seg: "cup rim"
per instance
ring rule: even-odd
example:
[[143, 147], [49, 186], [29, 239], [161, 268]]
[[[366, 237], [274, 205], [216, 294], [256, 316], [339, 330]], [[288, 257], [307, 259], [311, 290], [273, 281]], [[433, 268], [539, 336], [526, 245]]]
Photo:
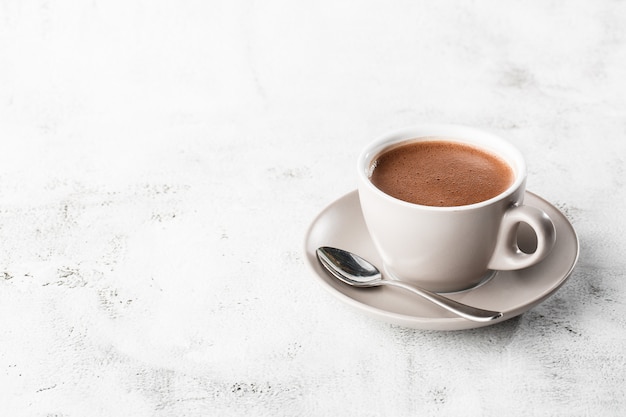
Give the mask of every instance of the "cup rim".
[[[501, 136], [488, 130], [457, 124], [421, 124], [397, 129], [381, 135], [365, 146], [358, 157], [357, 164], [358, 179], [372, 192], [380, 197], [406, 207], [443, 212], [450, 211], [465, 211], [487, 206], [507, 198], [519, 190], [525, 182], [527, 174], [525, 160], [520, 151], [512, 144]], [[514, 171], [515, 179], [506, 190], [490, 199], [467, 205], [455, 206], [431, 206], [408, 202], [389, 195], [378, 188], [370, 181], [369, 176], [372, 160], [383, 151], [393, 145], [420, 138], [429, 138], [468, 144], [493, 153], [504, 159]], [[506, 147], [506, 155], [500, 150]]]

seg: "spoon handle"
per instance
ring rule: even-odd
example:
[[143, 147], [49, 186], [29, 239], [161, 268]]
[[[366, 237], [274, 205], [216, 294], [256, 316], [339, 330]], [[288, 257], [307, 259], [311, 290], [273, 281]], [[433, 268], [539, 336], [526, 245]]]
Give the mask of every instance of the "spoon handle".
[[392, 280], [381, 280], [380, 284], [395, 286], [412, 292], [428, 300], [437, 305], [466, 319], [478, 322], [488, 322], [500, 318], [503, 314], [500, 312], [486, 310], [466, 305], [436, 293], [431, 292], [427, 290], [419, 288], [405, 282]]

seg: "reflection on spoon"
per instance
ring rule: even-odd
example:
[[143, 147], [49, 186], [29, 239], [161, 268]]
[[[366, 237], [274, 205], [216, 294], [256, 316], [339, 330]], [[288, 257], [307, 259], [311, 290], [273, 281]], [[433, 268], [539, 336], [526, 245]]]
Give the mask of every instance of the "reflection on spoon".
[[466, 319], [479, 322], [488, 322], [502, 317], [502, 313], [494, 311], [485, 310], [469, 306], [440, 295], [401, 281], [383, 279], [382, 275], [376, 267], [364, 259], [352, 253], [334, 247], [319, 247], [316, 252], [320, 263], [335, 277], [343, 282], [356, 287], [373, 287], [385, 285], [390, 285], [408, 290], [457, 315]]

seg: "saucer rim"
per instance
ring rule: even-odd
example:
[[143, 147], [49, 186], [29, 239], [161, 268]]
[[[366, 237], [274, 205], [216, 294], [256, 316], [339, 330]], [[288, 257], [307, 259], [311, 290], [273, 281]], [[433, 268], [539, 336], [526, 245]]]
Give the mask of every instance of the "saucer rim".
[[[357, 300], [334, 288], [320, 276], [320, 267], [310, 260], [316, 257], [308, 251], [311, 235], [315, 227], [324, 216], [341, 202], [353, 198], [358, 199], [358, 190], [355, 189], [335, 199], [328, 204], [316, 215], [307, 228], [304, 241], [305, 262], [309, 270], [324, 289], [336, 298], [370, 317], [392, 324], [404, 327], [428, 330], [465, 330], [497, 324], [518, 316], [540, 304], [560, 289], [569, 278], [573, 272], [580, 256], [580, 241], [571, 223], [559, 208], [540, 196], [527, 190], [525, 191], [525, 195], [537, 200], [541, 204], [546, 205], [558, 212], [563, 223], [569, 230], [561, 233], [571, 233], [574, 243], [575, 255], [567, 271], [548, 288], [535, 296], [531, 297], [530, 302], [525, 302], [507, 308], [502, 317], [493, 321], [484, 323], [475, 322], [459, 317], [427, 317], [403, 314], [383, 309]], [[508, 271], [497, 271], [493, 279], [498, 279], [498, 274]], [[473, 288], [465, 291], [470, 292], [477, 289]]]

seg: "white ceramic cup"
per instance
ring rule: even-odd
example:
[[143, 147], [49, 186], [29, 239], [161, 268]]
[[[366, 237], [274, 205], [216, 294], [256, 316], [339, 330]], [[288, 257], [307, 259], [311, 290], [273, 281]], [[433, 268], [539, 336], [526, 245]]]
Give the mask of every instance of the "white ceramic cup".
[[[489, 276], [491, 271], [523, 269], [537, 263], [548, 255], [554, 245], [556, 237], [554, 225], [546, 213], [535, 207], [523, 205], [527, 172], [524, 159], [520, 152], [507, 141], [491, 133], [473, 128], [454, 125], [425, 125], [401, 129], [382, 136], [367, 145], [358, 158], [358, 191], [363, 214], [369, 233], [382, 259], [386, 273], [395, 278], [410, 282], [430, 290], [440, 292], [452, 292], [471, 288], [479, 284]], [[509, 164], [514, 173], [514, 181], [504, 192], [488, 200], [464, 206], [446, 207], [425, 206], [402, 201], [383, 192], [370, 181], [373, 163], [381, 153], [393, 146], [406, 141], [434, 140], [433, 139], [470, 144], [499, 156]], [[524, 253], [517, 245], [517, 231], [520, 223], [525, 223], [533, 229], [537, 238], [536, 250], [532, 253]]]

